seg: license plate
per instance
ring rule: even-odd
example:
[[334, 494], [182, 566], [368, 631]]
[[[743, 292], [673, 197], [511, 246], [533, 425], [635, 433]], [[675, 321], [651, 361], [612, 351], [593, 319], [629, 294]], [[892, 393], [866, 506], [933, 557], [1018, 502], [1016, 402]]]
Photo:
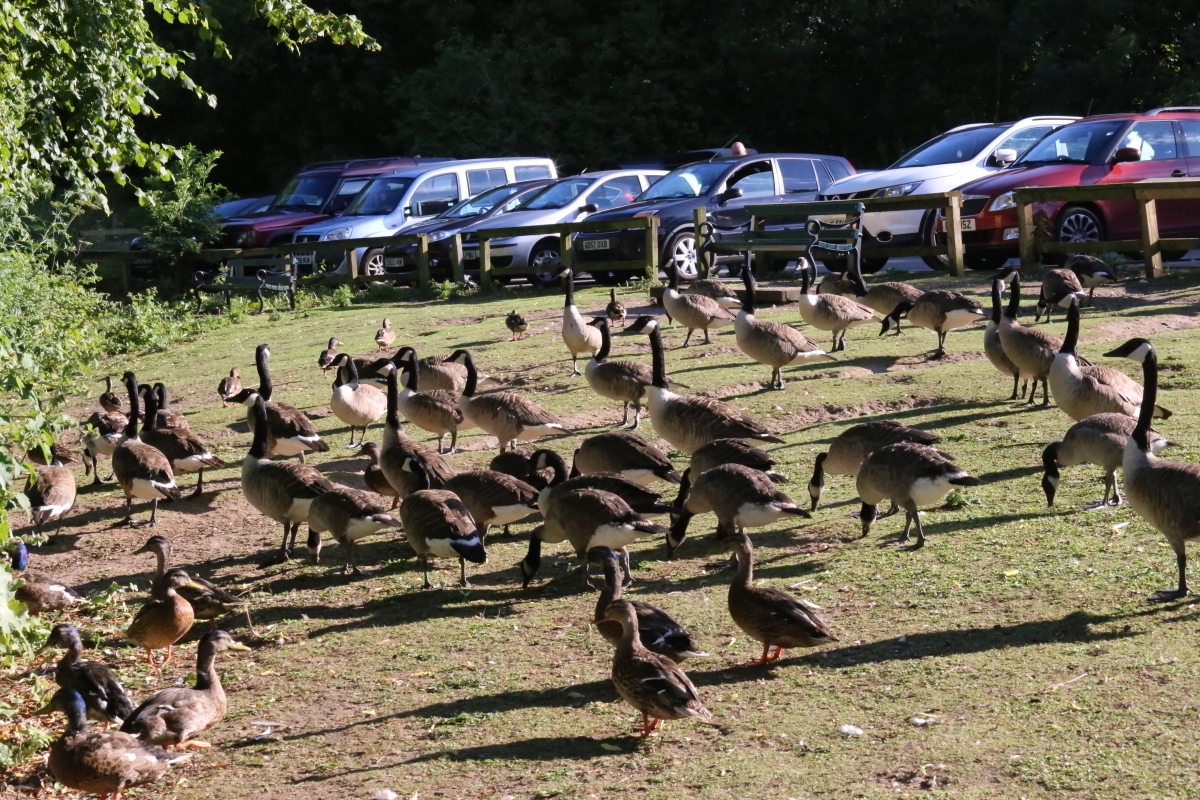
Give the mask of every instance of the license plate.
[[384, 266], [388, 268], [401, 267], [405, 266], [405, 259], [402, 257], [385, 257], [384, 262]]
[[587, 251], [593, 251], [606, 250], [610, 249], [610, 240], [606, 239], [602, 239], [598, 240], [584, 240], [582, 243], [582, 250]]
[[960, 231], [976, 231], [976, 220], [973, 218], [960, 218]]
[[848, 221], [848, 217], [844, 216], [823, 216], [819, 218], [824, 224], [833, 225], [839, 225], [844, 224]]
[[463, 250], [463, 260], [479, 260], [479, 249], [472, 249], [470, 250]]
[[305, 253], [295, 253], [293, 256], [295, 263], [299, 265], [304, 265], [311, 266], [314, 262], [314, 253], [310, 252]]

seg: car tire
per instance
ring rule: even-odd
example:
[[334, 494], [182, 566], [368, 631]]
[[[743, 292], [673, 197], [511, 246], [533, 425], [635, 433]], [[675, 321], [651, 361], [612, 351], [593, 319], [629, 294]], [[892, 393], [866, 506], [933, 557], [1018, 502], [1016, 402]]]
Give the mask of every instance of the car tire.
[[371, 248], [364, 253], [359, 263], [359, 274], [365, 276], [381, 276], [386, 274], [386, 270], [384, 266], [384, 253], [382, 248]]
[[[1053, 240], [1063, 242], [1092, 242], [1103, 241], [1106, 237], [1104, 222], [1096, 211], [1088, 207], [1076, 205], [1063, 208], [1055, 222]], [[1074, 253], [1047, 254], [1044, 260], [1061, 265]]]
[[662, 254], [661, 262], [663, 267], [667, 266], [668, 262], [674, 262], [680, 280], [689, 281], [697, 279], [698, 275], [698, 265], [695, 235], [692, 229], [684, 229], [671, 236]]
[[539, 271], [525, 277], [535, 286], [545, 288], [559, 286], [562, 280], [559, 276], [561, 269], [560, 244], [556, 238], [548, 238], [537, 243], [530, 251], [527, 266], [531, 269], [554, 267], [550, 270]]
[[[936, 246], [940, 244], [936, 230], [936, 225], [938, 217], [936, 211], [932, 210], [924, 215], [921, 228], [921, 245], [926, 246]], [[943, 255], [927, 255], [920, 258], [927, 266], [936, 271], [948, 272], [949, 264], [948, 257]]]
[[889, 257], [864, 258], [862, 260], [862, 272], [865, 274], [875, 274], [884, 268], [889, 261]]
[[616, 271], [604, 270], [602, 271], [588, 271], [595, 282], [600, 285], [613, 287], [623, 285], [638, 273], [627, 271]]

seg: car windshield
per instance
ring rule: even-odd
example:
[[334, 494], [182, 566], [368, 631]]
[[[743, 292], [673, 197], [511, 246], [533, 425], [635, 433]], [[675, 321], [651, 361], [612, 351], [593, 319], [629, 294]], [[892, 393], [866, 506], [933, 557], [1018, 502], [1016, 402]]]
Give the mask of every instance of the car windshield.
[[293, 179], [280, 193], [271, 204], [270, 209], [320, 209], [326, 202], [332, 192], [336, 182], [336, 176], [300, 176]]
[[1049, 134], [1030, 149], [1014, 166], [1027, 166], [1050, 163], [1065, 163], [1086, 164], [1097, 163], [1112, 144], [1114, 136], [1127, 122], [1119, 119], [1071, 124], [1063, 127]]
[[708, 194], [729, 168], [729, 163], [714, 162], [694, 164], [679, 168], [660, 178], [639, 196], [638, 200], [650, 200], [697, 197]]
[[345, 216], [385, 216], [395, 211], [413, 180], [406, 177], [381, 177], [375, 179], [360, 192], [345, 212]]
[[476, 216], [488, 212], [498, 204], [519, 191], [519, 186], [505, 185], [482, 192], [464, 201], [442, 213], [438, 218], [447, 219], [459, 219]]
[[594, 178], [576, 178], [558, 182], [547, 187], [532, 197], [520, 206], [519, 210], [535, 210], [563, 208], [586, 190], [593, 182]]
[[966, 130], [943, 134], [919, 146], [902, 157], [887, 169], [891, 169], [960, 163], [974, 160], [998, 136], [1011, 127], [1011, 125], [987, 125]]

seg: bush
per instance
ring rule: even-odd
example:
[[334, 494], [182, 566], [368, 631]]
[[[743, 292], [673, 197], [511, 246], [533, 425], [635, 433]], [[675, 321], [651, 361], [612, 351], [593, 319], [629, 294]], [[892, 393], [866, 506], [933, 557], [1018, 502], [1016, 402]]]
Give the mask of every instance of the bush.
[[337, 286], [331, 295], [331, 305], [337, 308], [348, 308], [353, 304], [354, 298], [354, 292], [352, 288], [349, 284], [342, 284]]
[[168, 181], [154, 175], [148, 179], [148, 189], [142, 193], [141, 201], [143, 208], [142, 237], [148, 251], [156, 257], [175, 259], [199, 252], [203, 247], [218, 240], [221, 228], [212, 213], [214, 207], [229, 195], [223, 186], [209, 182], [208, 178], [221, 152], [217, 151], [206, 154], [189, 145], [183, 150], [179, 162], [172, 168], [172, 179]]

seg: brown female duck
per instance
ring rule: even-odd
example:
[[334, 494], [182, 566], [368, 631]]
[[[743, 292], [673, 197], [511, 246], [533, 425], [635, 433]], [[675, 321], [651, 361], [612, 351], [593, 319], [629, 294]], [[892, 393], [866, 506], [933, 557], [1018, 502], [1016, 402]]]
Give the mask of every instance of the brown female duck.
[[[649, 650], [678, 663], [687, 658], [708, 656], [695, 646], [690, 633], [663, 610], [646, 602], [625, 600], [637, 614], [640, 642]], [[614, 602], [622, 600], [622, 585], [617, 576], [620, 563], [618, 553], [609, 547], [594, 547], [587, 553], [590, 562], [602, 565], [606, 581], [597, 601], [595, 623], [600, 634], [614, 646], [619, 645], [623, 629], [619, 623], [604, 618], [605, 611]]]
[[[138, 612], [126, 632], [126, 637], [136, 645], [146, 650], [148, 663], [152, 666], [162, 666], [172, 660], [173, 645], [189, 632], [195, 619], [191, 604], [178, 593], [179, 588], [186, 587], [195, 591], [203, 591], [203, 587], [191, 580], [185, 571], [173, 570], [162, 584], [154, 586], [152, 598]], [[155, 663], [152, 650], [167, 648], [167, 656], [160, 665]]]
[[[195, 621], [210, 621], [210, 630], [215, 629], [217, 619], [229, 613], [246, 608], [246, 602], [230, 594], [211, 582], [199, 577], [190, 578], [200, 588], [199, 592], [185, 585], [176, 590], [191, 605]], [[164, 585], [172, 574], [186, 573], [180, 569], [168, 569], [172, 544], [164, 537], [155, 535], [149, 538], [146, 543], [132, 554], [152, 553], [156, 555], [157, 563], [152, 585], [152, 592]]]

